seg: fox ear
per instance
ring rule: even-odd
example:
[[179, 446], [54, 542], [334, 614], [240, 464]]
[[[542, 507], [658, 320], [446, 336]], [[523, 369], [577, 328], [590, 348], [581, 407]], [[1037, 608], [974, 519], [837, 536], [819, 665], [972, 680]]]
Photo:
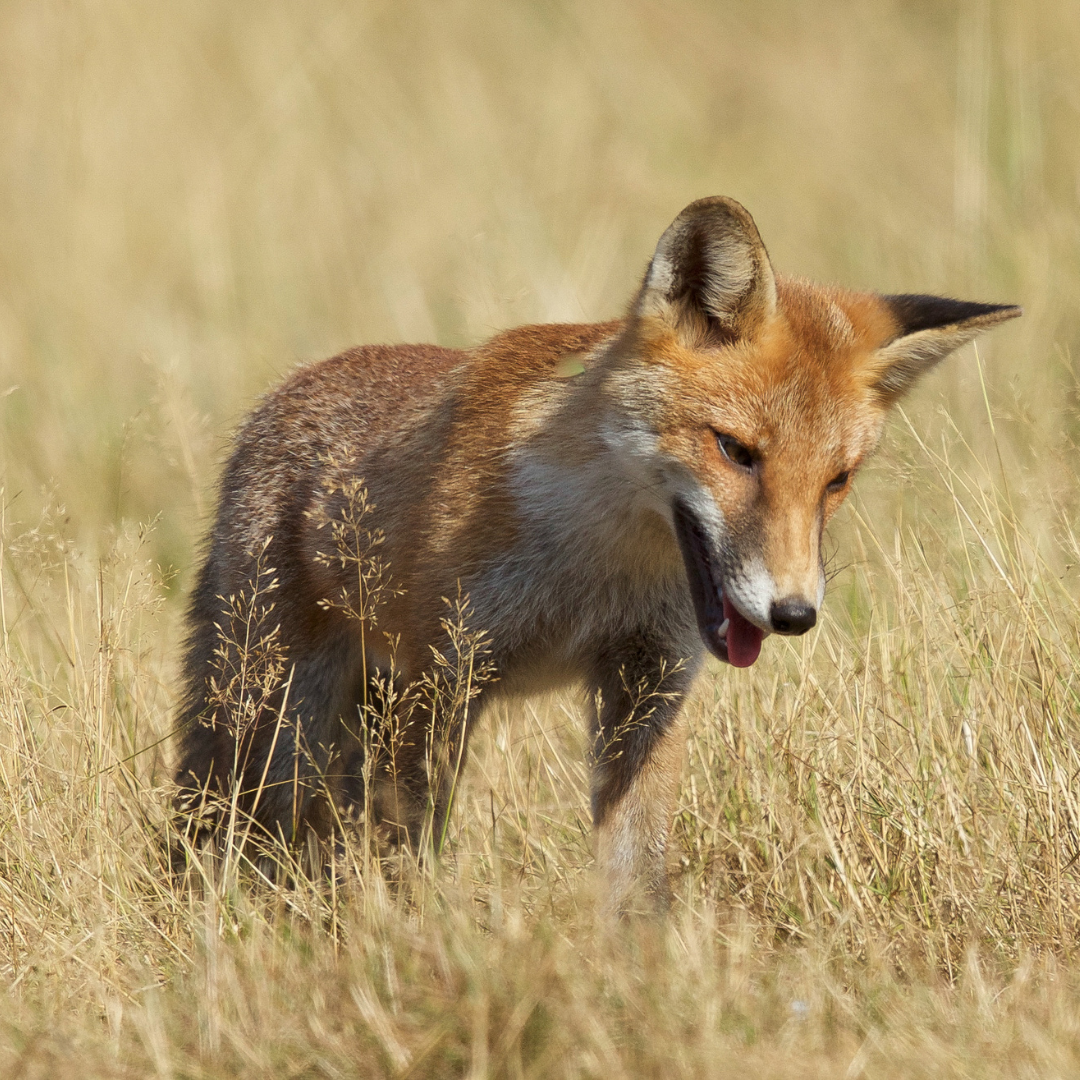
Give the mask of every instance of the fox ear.
[[698, 200], [685, 208], [662, 235], [634, 307], [635, 314], [661, 316], [685, 336], [718, 344], [747, 336], [776, 309], [776, 286], [771, 264], [752, 217], [738, 202], [722, 196]]
[[900, 294], [880, 297], [897, 322], [897, 335], [877, 351], [872, 360], [872, 385], [886, 404], [892, 404], [910, 389], [918, 379], [950, 353], [973, 339], [982, 332], [1023, 313], [1020, 306], [976, 303], [926, 295]]

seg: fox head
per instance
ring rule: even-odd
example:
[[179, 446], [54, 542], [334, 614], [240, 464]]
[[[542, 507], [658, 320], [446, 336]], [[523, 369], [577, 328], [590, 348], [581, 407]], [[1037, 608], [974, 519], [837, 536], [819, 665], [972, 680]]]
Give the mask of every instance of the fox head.
[[802, 634], [815, 624], [825, 585], [821, 548], [823, 528], [847, 495], [856, 472], [878, 442], [888, 409], [930, 368], [981, 332], [1022, 313], [1020, 307], [966, 302], [924, 295], [886, 295], [848, 291], [776, 276], [751, 215], [735, 200], [717, 197], [694, 201], [661, 236], [608, 371], [607, 382], [621, 414], [617, 442], [655, 510], [667, 519], [681, 551], [700, 633], [711, 652], [738, 667], [754, 663], [766, 633]]

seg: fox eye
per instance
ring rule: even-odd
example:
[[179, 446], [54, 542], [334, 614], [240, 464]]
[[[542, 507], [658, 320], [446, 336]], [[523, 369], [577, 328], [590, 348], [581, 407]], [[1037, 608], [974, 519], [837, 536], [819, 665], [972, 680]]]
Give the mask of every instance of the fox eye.
[[754, 467], [756, 460], [756, 455], [747, 447], [728, 435], [717, 433], [718, 444], [725, 457], [738, 467], [749, 470]]
[[833, 478], [827, 485], [827, 491], [831, 493], [836, 493], [842, 491], [847, 485], [850, 478], [850, 471], [845, 470]]

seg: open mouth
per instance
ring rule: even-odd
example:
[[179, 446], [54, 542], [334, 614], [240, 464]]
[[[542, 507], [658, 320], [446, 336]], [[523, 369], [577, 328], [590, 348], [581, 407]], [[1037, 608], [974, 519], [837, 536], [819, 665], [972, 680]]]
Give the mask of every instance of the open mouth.
[[677, 501], [673, 505], [675, 530], [686, 568], [700, 634], [708, 649], [718, 658], [737, 667], [748, 667], [757, 660], [765, 633], [739, 613], [724, 593], [722, 578], [704, 531], [695, 515]]

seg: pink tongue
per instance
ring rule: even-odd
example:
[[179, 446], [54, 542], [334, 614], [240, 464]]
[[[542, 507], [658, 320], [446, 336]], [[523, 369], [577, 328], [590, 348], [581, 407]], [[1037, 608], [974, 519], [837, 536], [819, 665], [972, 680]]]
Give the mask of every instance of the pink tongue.
[[763, 638], [763, 631], [743, 617], [734, 607], [725, 596], [723, 600], [724, 617], [729, 621], [726, 638], [728, 661], [735, 667], [747, 667], [753, 664], [759, 655]]

